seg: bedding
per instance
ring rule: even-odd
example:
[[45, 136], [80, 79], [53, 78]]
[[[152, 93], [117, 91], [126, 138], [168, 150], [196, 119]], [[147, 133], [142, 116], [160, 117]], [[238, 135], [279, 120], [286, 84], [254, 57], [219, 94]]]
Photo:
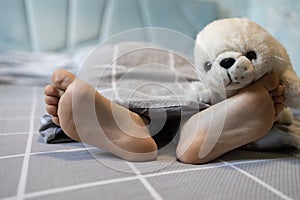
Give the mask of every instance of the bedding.
[[[149, 127], [152, 136], [156, 142], [159, 149], [170, 143], [177, 133], [180, 127], [181, 122], [211, 105], [198, 101], [197, 95], [191, 96], [193, 90], [190, 84], [196, 81], [201, 82], [197, 77], [191, 58], [172, 51], [161, 48], [150, 43], [130, 42], [123, 42], [112, 45], [101, 45], [96, 48], [90, 53], [81, 53], [80, 56], [88, 55], [87, 60], [82, 63], [77, 75], [95, 87], [101, 94], [115, 102], [133, 111], [146, 118], [151, 122]], [[299, 140], [300, 136], [300, 123], [295, 117], [290, 124], [276, 123], [270, 131], [274, 135], [270, 140], [269, 134], [257, 142], [246, 145], [243, 148], [254, 150], [271, 150], [283, 148], [300, 148]], [[40, 130], [41, 135], [43, 136], [45, 141], [51, 143], [61, 141], [73, 141], [67, 138], [61, 129], [53, 124], [49, 116], [45, 115], [41, 120], [42, 124]], [[280, 137], [275, 137], [279, 134], [291, 135], [282, 141]], [[158, 126], [162, 121], [164, 126]], [[79, 57], [75, 60], [82, 60]]]
[[299, 151], [282, 149], [278, 151], [250, 151], [242, 149], [237, 149], [226, 154], [213, 162], [202, 165], [189, 165], [178, 162], [175, 156], [176, 145], [174, 141], [159, 150], [157, 160], [151, 162], [137, 163], [124, 161], [100, 149], [96, 149], [76, 142], [48, 144], [44, 142], [38, 131], [40, 124], [40, 118], [45, 112], [43, 89], [41, 86], [16, 85], [0, 84], [0, 176], [0, 199], [70, 199], [74, 200], [87, 199], [186, 199], [243, 199], [247, 200], [258, 199], [300, 199], [299, 187], [300, 167]]
[[0, 84], [27, 85], [45, 85], [50, 83], [51, 74], [55, 69], [62, 68], [76, 73], [78, 67], [70, 55], [65, 53], [51, 52], [38, 52], [34, 53], [22, 51], [9, 51], [0, 53]]
[[[90, 53], [81, 53], [80, 56], [89, 55], [87, 59], [81, 66], [77, 74], [82, 79], [88, 82], [96, 88], [102, 95], [150, 120], [149, 128], [151, 133], [159, 148], [163, 147], [172, 141], [178, 131], [181, 121], [208, 107], [209, 105], [198, 101], [196, 98], [191, 96], [191, 89], [189, 82], [197, 80], [193, 65], [190, 59], [186, 57], [168, 50], [160, 48], [149, 43], [131, 42], [124, 42], [111, 45], [99, 46]], [[56, 142], [55, 138], [60, 141], [63, 136], [59, 128], [54, 128], [47, 116], [43, 116], [42, 125], [40, 131], [45, 140], [51, 142]], [[165, 123], [160, 127], [157, 126], [162, 122]], [[112, 63], [109, 59], [113, 54]], [[75, 60], [83, 60], [77, 57]]]

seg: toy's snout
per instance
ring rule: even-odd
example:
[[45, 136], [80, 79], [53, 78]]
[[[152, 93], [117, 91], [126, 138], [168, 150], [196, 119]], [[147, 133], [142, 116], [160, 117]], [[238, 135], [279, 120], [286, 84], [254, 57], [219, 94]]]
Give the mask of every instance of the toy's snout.
[[[234, 60], [234, 64], [232, 64], [228, 70], [228, 72], [233, 82], [241, 83], [250, 82], [253, 80], [253, 65], [249, 61], [248, 59], [244, 57], [240, 57], [239, 59], [235, 61], [234, 59], [230, 62], [233, 62]], [[222, 64], [221, 62], [220, 64]]]
[[233, 52], [226, 52], [219, 56], [218, 60], [219, 62], [219, 66], [223, 68], [227, 71], [227, 75], [230, 80], [231, 83], [246, 84], [247, 84], [253, 81], [254, 77], [254, 69], [253, 65], [249, 59], [245, 56], [244, 57], [241, 53]]

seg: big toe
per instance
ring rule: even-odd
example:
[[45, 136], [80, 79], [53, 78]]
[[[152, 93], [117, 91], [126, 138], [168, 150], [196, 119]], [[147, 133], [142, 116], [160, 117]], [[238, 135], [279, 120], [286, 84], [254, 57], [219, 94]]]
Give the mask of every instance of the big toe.
[[52, 81], [54, 86], [59, 89], [64, 90], [66, 90], [70, 84], [74, 81], [76, 77], [71, 73], [65, 70], [61, 69], [57, 70], [55, 70], [52, 76]]

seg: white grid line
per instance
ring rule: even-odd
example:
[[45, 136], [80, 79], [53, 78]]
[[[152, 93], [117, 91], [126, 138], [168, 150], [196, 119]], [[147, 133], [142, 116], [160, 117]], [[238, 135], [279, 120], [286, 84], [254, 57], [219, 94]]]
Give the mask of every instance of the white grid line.
[[137, 177], [148, 191], [155, 200], [161, 200], [163, 199], [159, 194], [146, 179], [141, 173], [134, 165], [133, 163], [126, 161], [126, 162], [136, 175]]
[[1, 199], [2, 200], [16, 200], [16, 197], [14, 196], [10, 197], [6, 197]]
[[37, 100], [36, 89], [35, 86], [32, 90], [32, 105], [30, 113], [30, 119], [29, 134], [27, 139], [27, 143], [24, 157], [22, 167], [19, 183], [17, 193], [17, 199], [24, 199], [24, 197], [26, 186], [28, 172], [29, 166], [30, 153], [33, 139], [34, 131], [34, 118], [37, 105]]
[[255, 176], [245, 171], [240, 168], [239, 168], [233, 164], [230, 163], [222, 160], [219, 161], [221, 161], [226, 165], [234, 169], [240, 173], [246, 176], [259, 184], [270, 191], [277, 195], [281, 198], [285, 200], [293, 200], [293, 199], [283, 193], [270, 185], [261, 180]]
[[18, 110], [22, 109], [27, 110], [27, 106], [31, 104], [26, 105], [28, 104], [26, 103], [25, 105], [25, 103], [21, 105], [12, 104], [14, 105], [11, 104], [7, 105], [4, 107], [0, 108], [0, 111], [14, 110]]
[[[82, 148], [66, 149], [49, 150], [37, 152], [31, 152], [30, 155], [39, 155], [55, 153], [68, 152], [72, 152], [88, 150], [99, 149], [96, 147], [80, 147]], [[289, 157], [284, 157], [282, 158], [263, 159], [255, 160], [237, 161], [233, 161], [232, 165], [233, 164], [236, 165], [247, 164], [264, 162], [273, 161], [278, 161], [287, 158], [291, 158]], [[12, 155], [0, 156], [0, 160], [3, 159], [13, 158], [18, 157], [24, 156], [26, 154], [16, 154]], [[295, 157], [299, 157], [300, 155], [296, 154], [289, 154], [290, 156]], [[28, 134], [27, 131], [26, 134]], [[193, 167], [192, 170], [194, 169]]]
[[0, 160], [4, 159], [15, 158], [24, 156], [26, 154], [15, 154], [17, 155], [12, 155], [2, 156], [1, 155]]
[[154, 173], [152, 174], [148, 174], [142, 175], [146, 178], [160, 176], [174, 174], [187, 172], [203, 170], [219, 168], [226, 166], [225, 164], [218, 164], [216, 165], [204, 166], [193, 168], [183, 169], [167, 171]]
[[[113, 179], [98, 181], [93, 182], [89, 183], [80, 184], [63, 187], [51, 189], [48, 189], [31, 193], [25, 194], [25, 198], [39, 197], [47, 195], [55, 194], [64, 192], [71, 191], [79, 189], [83, 189], [97, 186], [111, 184], [140, 179], [139, 178], [138, 176], [132, 176], [130, 177], [126, 177]], [[192, 171], [203, 170], [216, 168], [220, 168], [226, 166], [225, 164], [221, 164], [219, 165], [210, 166], [204, 167], [202, 166], [198, 168], [193, 168], [178, 170], [163, 172], [151, 174], [142, 175], [139, 175], [145, 178], [171, 174], [187, 172]]]
[[[2, 121], [7, 120], [28, 120], [28, 117], [24, 117], [26, 116], [22, 117], [0, 117], [0, 120], [4, 120]], [[40, 118], [36, 116], [32, 118], [37, 119]]]
[[0, 133], [0, 136], [5, 136], [18, 135], [28, 135], [28, 132], [9, 132], [7, 133]]
[[[81, 189], [103, 185], [117, 183], [139, 179], [139, 177], [137, 176], [133, 176], [129, 177], [126, 177], [106, 180], [98, 181], [93, 182], [68, 186], [58, 188], [42, 190], [40, 191], [24, 194], [25, 199], [26, 198], [39, 197], [43, 196], [48, 195], [65, 192], [74, 190]], [[214, 169], [229, 166], [229, 167], [233, 166], [238, 169], [242, 170], [233, 165], [235, 165], [265, 162], [277, 160], [281, 160], [283, 158], [279, 158], [277, 159], [253, 160], [247, 161], [240, 161], [231, 163], [225, 162], [227, 161], [220, 160], [221, 162], [216, 165], [204, 166], [193, 168], [175, 170], [162, 172], [159, 172], [151, 174], [140, 174], [140, 176], [145, 178], [152, 177], [167, 175], [187, 172], [203, 170]], [[40, 152], [32, 153], [33, 154], [41, 154], [45, 153], [58, 152], [63, 150], [57, 150], [55, 151], [44, 152]], [[84, 149], [83, 147], [82, 149], [78, 149], [64, 150], [65, 151], [70, 151], [74, 150], [79, 151]], [[0, 200], [12, 199], [15, 197], [7, 197]]]
[[34, 192], [27, 194], [25, 194], [25, 198], [41, 197], [42, 196], [54, 194], [63, 192], [72, 191], [76, 190], [81, 189], [103, 185], [109, 184], [122, 182], [127, 181], [129, 181], [137, 179], [137, 177], [123, 177], [125, 178], [121, 178], [106, 180], [100, 181], [88, 183], [83, 184], [73, 185], [65, 187], [58, 188], [45, 190]]
[[[91, 147], [83, 147], [81, 148], [70, 149], [56, 150], [44, 151], [40, 152], [36, 152], [30, 153], [30, 156], [34, 155], [38, 155], [49, 154], [56, 153], [71, 152], [82, 151], [86, 151], [94, 149], [98, 149], [97, 148]], [[2, 159], [6, 159], [20, 157], [24, 156], [26, 154], [17, 154], [15, 155], [2, 156], [1, 155], [0, 160]]]
[[[88, 148], [84, 148], [61, 150], [55, 150], [51, 151], [39, 152], [30, 153], [30, 147], [32, 143], [33, 130], [34, 122], [34, 115], [37, 103], [36, 100], [37, 99], [35, 90], [33, 90], [32, 105], [30, 115], [30, 127], [29, 134], [27, 142], [26, 153], [17, 155], [5, 156], [0, 157], [0, 159], [12, 158], [22, 156], [28, 157], [26, 163], [27, 161], [27, 169], [24, 169], [25, 157], [24, 159], [22, 169], [22, 174], [24, 174], [23, 171], [26, 171], [25, 177], [23, 181], [24, 182], [22, 198], [36, 197], [45, 195], [52, 194], [79, 189], [82, 189], [99, 185], [103, 185], [121, 182], [135, 180], [143, 178], [144, 179], [148, 177], [152, 177], [171, 174], [188, 172], [189, 171], [195, 171], [207, 169], [217, 168], [226, 166], [230, 166], [258, 183], [263, 186], [275, 193], [284, 199], [290, 200], [291, 198], [262, 181], [256, 177], [233, 165], [245, 164], [250, 163], [264, 162], [285, 159], [283, 158], [271, 159], [259, 160], [255, 160], [241, 161], [229, 163], [224, 161], [221, 162], [225, 163], [215, 166], [210, 166], [197, 168], [193, 168], [178, 170], [169, 171], [143, 175], [138, 172], [140, 177], [136, 176], [132, 177], [120, 178], [101, 181], [94, 182], [85, 184], [74, 185], [60, 188], [46, 190], [25, 194], [25, 190], [27, 175], [29, 160], [30, 155], [35, 155], [51, 153], [62, 152], [68, 152], [84, 150]], [[19, 199], [19, 192], [18, 196], [8, 197], [3, 199]], [[20, 132], [20, 134], [25, 134], [25, 132]], [[18, 135], [18, 132], [14, 133]], [[295, 156], [300, 156], [298, 155], [292, 155]], [[29, 154], [25, 154], [29, 152]], [[21, 177], [20, 182], [21, 184]]]

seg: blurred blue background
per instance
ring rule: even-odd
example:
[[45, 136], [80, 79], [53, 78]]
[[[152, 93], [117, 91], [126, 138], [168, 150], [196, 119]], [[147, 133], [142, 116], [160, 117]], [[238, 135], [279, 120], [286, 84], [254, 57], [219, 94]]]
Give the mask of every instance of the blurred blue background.
[[112, 35], [133, 28], [149, 26], [156, 26], [168, 28], [181, 32], [193, 38], [195, 37], [197, 32], [214, 19], [232, 17], [247, 17], [255, 21], [266, 29], [282, 43], [286, 48], [297, 71], [298, 75], [300, 74], [300, 59], [298, 55], [300, 35], [300, 0], [164, 0], [166, 1], [158, 0], [0, 0], [0, 51], [14, 50], [31, 51], [58, 51], [71, 52], [80, 47], [100, 42]]

